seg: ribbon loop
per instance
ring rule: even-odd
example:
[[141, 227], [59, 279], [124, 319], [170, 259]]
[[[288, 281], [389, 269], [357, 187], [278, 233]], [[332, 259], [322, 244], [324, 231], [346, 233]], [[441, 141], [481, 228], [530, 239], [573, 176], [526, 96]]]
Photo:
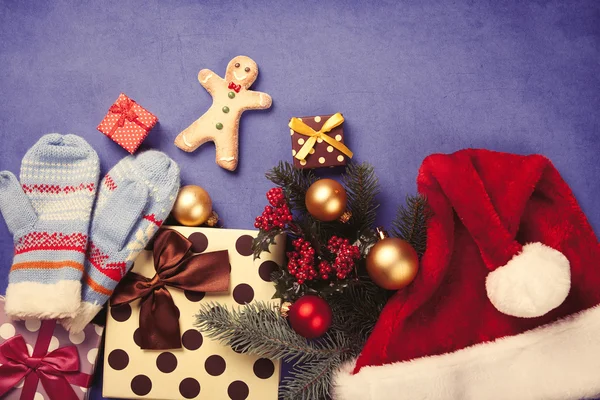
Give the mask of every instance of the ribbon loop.
[[177, 309], [167, 287], [173, 287], [183, 290], [194, 292], [211, 292], [224, 291], [229, 288], [230, 272], [229, 258], [227, 250], [200, 254], [191, 254], [191, 242], [181, 234], [171, 229], [163, 229], [158, 232], [154, 244], [154, 266], [156, 270], [155, 276], [151, 279], [130, 271], [121, 281], [111, 297], [111, 306], [116, 307], [140, 299], [139, 325], [141, 334], [140, 341], [140, 348], [156, 350], [181, 348], [181, 339]]
[[109, 108], [109, 112], [119, 115], [119, 118], [111, 130], [108, 136], [112, 138], [117, 129], [124, 126], [126, 121], [130, 121], [136, 124], [141, 127], [147, 132], [151, 129], [140, 121], [137, 114], [133, 108], [136, 102], [127, 97], [125, 97], [118, 100]]
[[301, 120], [294, 117], [289, 121], [289, 127], [296, 132], [302, 135], [309, 137], [300, 150], [296, 153], [295, 158], [302, 160], [306, 158], [312, 148], [316, 145], [317, 139], [321, 139], [348, 157], [352, 159], [353, 153], [347, 146], [326, 134], [343, 123], [344, 119], [341, 113], [336, 113], [329, 118], [323, 125], [319, 131], [316, 131]]

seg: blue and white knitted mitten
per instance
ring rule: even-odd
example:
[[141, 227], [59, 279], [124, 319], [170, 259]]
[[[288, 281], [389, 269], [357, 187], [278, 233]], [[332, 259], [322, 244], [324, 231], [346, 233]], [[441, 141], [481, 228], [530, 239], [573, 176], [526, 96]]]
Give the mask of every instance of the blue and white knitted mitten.
[[12, 173], [6, 171], [0, 172], [0, 210], [14, 239], [14, 257], [9, 276], [9, 283], [6, 294], [5, 312], [16, 319], [33, 318], [61, 318], [73, 316], [78, 310], [81, 300], [81, 279], [83, 275], [91, 213], [95, 197], [99, 173], [99, 162], [97, 154], [84, 139], [75, 135], [48, 134], [44, 136], [27, 152], [22, 161], [20, 183]]
[[102, 181], [92, 220], [89, 246], [85, 263], [85, 273], [82, 285], [82, 304], [76, 316], [62, 321], [63, 325], [72, 332], [80, 332], [89, 323], [107, 301], [118, 283], [131, 268], [136, 257], [147, 245], [171, 210], [180, 187], [180, 173], [178, 165], [165, 154], [157, 151], [147, 151], [135, 156], [128, 156], [111, 169]]

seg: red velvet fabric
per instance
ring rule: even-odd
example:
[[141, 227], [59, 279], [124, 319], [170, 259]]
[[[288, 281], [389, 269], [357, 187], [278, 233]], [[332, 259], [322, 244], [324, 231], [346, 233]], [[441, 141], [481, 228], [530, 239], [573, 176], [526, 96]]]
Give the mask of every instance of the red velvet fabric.
[[[434, 214], [428, 226], [427, 250], [422, 258], [419, 272], [413, 284], [394, 295], [384, 309], [355, 366], [354, 374], [364, 366], [373, 366], [451, 352], [476, 344], [518, 334], [596, 305], [600, 303], [600, 246], [592, 229], [568, 186], [548, 159], [539, 155], [524, 156], [483, 150], [468, 149], [451, 154], [434, 154], [424, 160], [417, 179], [419, 192], [427, 197]], [[525, 243], [539, 242], [562, 252], [571, 264], [571, 289], [567, 298], [559, 307], [538, 318], [518, 318], [501, 313], [490, 302], [486, 294], [485, 281], [489, 271], [506, 263]]]

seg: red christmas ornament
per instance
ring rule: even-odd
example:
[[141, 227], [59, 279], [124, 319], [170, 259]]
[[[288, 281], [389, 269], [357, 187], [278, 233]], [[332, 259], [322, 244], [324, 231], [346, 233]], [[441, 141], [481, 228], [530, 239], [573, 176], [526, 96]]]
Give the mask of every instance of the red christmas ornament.
[[313, 339], [324, 335], [330, 327], [332, 318], [332, 312], [328, 303], [320, 297], [313, 295], [305, 295], [292, 304], [289, 311], [288, 316], [292, 328], [300, 335], [308, 339]]

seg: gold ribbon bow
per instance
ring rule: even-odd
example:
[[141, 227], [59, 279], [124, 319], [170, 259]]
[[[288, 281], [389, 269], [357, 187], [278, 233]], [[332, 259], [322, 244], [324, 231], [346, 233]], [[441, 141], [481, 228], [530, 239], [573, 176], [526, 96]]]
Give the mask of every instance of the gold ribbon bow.
[[296, 153], [295, 157], [299, 160], [304, 160], [314, 146], [318, 138], [319, 138], [326, 142], [351, 159], [354, 153], [346, 146], [342, 143], [327, 135], [326, 133], [345, 122], [341, 113], [336, 113], [329, 118], [323, 125], [319, 131], [316, 131], [299, 119], [294, 117], [289, 121], [289, 127], [294, 131], [302, 135], [309, 136], [309, 137], [300, 150]]

